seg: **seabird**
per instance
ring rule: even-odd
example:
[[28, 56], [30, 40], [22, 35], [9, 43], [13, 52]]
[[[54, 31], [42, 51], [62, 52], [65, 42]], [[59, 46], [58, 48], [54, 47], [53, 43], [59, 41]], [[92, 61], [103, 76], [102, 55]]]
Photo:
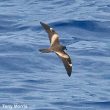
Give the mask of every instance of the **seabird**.
[[40, 22], [40, 23], [48, 34], [50, 42], [50, 47], [49, 48], [39, 49], [40, 52], [44, 53], [55, 52], [62, 61], [64, 65], [68, 75], [70, 78], [72, 71], [72, 63], [70, 57], [64, 50], [66, 49], [67, 51], [66, 46], [61, 45], [59, 41], [59, 36], [57, 32], [52, 28], [48, 25], [42, 22]]

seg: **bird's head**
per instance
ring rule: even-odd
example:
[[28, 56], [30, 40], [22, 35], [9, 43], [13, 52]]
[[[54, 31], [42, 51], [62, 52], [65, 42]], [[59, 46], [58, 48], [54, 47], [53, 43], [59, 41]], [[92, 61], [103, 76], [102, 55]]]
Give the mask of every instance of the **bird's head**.
[[63, 51], [64, 50], [67, 50], [66, 46], [62, 46]]

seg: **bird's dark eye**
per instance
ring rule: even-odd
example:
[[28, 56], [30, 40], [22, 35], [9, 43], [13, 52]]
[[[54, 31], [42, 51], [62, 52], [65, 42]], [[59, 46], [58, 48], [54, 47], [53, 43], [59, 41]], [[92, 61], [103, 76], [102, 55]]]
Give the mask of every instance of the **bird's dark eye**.
[[62, 50], [67, 50], [66, 47], [66, 46], [61, 47], [64, 49]]

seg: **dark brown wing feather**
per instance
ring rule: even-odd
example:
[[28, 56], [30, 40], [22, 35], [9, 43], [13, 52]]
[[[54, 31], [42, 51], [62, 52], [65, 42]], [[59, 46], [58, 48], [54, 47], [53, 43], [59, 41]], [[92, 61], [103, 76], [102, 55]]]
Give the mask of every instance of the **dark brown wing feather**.
[[[46, 30], [47, 33], [48, 33], [49, 39], [50, 40], [50, 43], [52, 47], [53, 45], [56, 45], [61, 43], [59, 43], [59, 37], [58, 34], [48, 25], [42, 22], [39, 23], [43, 26], [43, 28]], [[51, 30], [52, 29], [52, 30]], [[53, 31], [52, 30], [53, 30]]]
[[72, 70], [72, 63], [70, 57], [67, 53], [63, 51], [60, 51], [55, 53], [59, 56], [60, 59], [61, 57], [61, 61], [62, 60], [68, 75], [69, 76], [71, 76]]

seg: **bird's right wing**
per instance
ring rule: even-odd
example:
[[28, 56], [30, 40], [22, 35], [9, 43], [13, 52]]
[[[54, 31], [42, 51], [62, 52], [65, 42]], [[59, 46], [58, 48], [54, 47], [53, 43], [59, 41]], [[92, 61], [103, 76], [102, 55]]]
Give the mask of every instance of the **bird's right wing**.
[[72, 68], [72, 63], [69, 55], [64, 51], [59, 51], [55, 53], [59, 56], [60, 59], [61, 57], [61, 61], [62, 60], [68, 75], [69, 76], [71, 76]]
[[54, 31], [56, 30], [54, 30], [48, 25], [42, 22], [40, 22], [40, 23], [48, 34], [51, 46], [55, 45], [60, 44], [59, 41], [59, 37], [58, 34]]

